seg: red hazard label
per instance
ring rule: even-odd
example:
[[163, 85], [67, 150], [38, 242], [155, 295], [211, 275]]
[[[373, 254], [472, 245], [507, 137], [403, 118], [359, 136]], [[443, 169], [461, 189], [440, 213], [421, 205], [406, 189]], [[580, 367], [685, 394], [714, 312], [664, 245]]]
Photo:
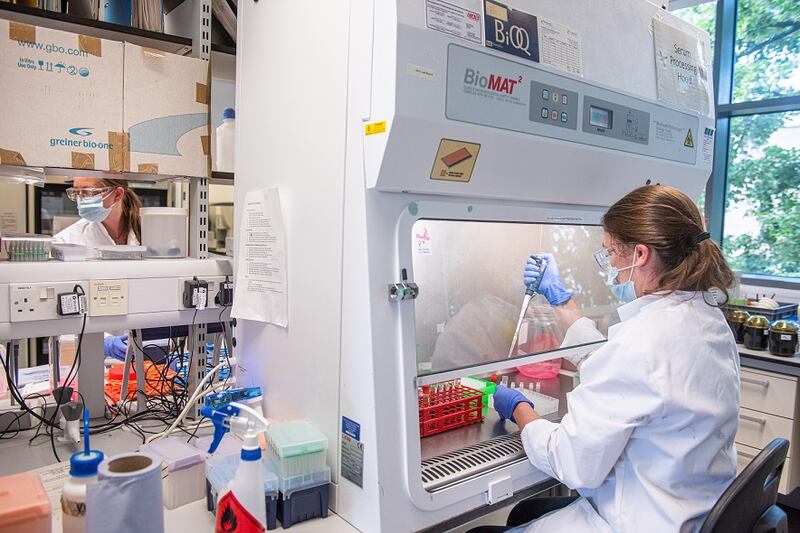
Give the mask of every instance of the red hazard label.
[[264, 525], [260, 524], [235, 497], [232, 491], [228, 491], [219, 501], [217, 507], [215, 529], [216, 533], [226, 533], [230, 532], [243, 533], [263, 533], [265, 529]]

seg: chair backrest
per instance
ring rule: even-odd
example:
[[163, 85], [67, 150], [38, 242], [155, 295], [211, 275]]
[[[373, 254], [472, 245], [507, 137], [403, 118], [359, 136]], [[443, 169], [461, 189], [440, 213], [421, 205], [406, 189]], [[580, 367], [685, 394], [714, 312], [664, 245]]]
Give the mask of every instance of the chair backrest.
[[745, 468], [735, 479], [708, 514], [699, 533], [726, 532], [753, 532], [786, 531], [787, 516], [776, 505], [778, 488], [784, 463], [789, 447], [789, 442], [785, 439], [778, 438], [769, 443]]

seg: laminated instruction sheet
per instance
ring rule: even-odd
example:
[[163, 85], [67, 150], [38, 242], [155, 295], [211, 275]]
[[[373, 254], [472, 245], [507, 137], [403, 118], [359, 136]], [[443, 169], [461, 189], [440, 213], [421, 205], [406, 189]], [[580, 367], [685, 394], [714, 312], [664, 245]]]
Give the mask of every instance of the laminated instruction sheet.
[[709, 114], [713, 97], [709, 81], [710, 71], [710, 54], [703, 41], [694, 36], [672, 27], [658, 19], [653, 19], [653, 31], [655, 47], [655, 59], [658, 87], [658, 96], [659, 100], [675, 104], [705, 115]]
[[279, 192], [277, 188], [250, 191], [246, 194], [236, 252], [237, 262], [237, 271], [235, 289], [236, 294], [231, 315], [235, 318], [271, 323], [283, 327], [288, 327], [288, 317], [285, 233]]

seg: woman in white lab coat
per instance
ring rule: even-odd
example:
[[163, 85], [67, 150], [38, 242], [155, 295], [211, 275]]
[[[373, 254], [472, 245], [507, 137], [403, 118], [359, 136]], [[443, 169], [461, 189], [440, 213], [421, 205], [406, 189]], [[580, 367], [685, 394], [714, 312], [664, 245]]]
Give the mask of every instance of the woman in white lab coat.
[[[138, 245], [141, 241], [141, 222], [140, 215], [141, 201], [125, 180], [76, 177], [72, 187], [67, 190], [68, 197], [76, 202], [81, 219], [52, 237], [54, 243], [78, 244], [91, 248], [110, 245]], [[127, 335], [120, 336], [106, 336], [104, 347], [105, 355], [120, 359], [124, 358], [127, 345]]]
[[[613, 205], [603, 218], [603, 247], [595, 256], [608, 278], [609, 287], [625, 304], [618, 309], [621, 322], [609, 328], [608, 341], [580, 364], [580, 385], [567, 396], [568, 412], [558, 424], [541, 418], [520, 392], [500, 387], [494, 399], [499, 414], [519, 424], [526, 454], [534, 466], [581, 494], [573, 503], [510, 531], [697, 532], [711, 508], [736, 475], [734, 437], [737, 427], [739, 399], [739, 360], [735, 342], [715, 298], [734, 284], [734, 276], [717, 245], [708, 239], [698, 207], [684, 193], [667, 186], [647, 186], [635, 190]], [[541, 275], [533, 264], [526, 267], [526, 281], [542, 276], [542, 291], [570, 327], [574, 343], [583, 337], [590, 341], [599, 338], [589, 319], [581, 316], [559, 278], [553, 261]]]
[[67, 190], [68, 197], [76, 202], [81, 219], [54, 236], [53, 242], [75, 244], [93, 247], [108, 245], [138, 245], [141, 241], [141, 226], [140, 213], [141, 203], [137, 195], [124, 180], [76, 177], [72, 187]]

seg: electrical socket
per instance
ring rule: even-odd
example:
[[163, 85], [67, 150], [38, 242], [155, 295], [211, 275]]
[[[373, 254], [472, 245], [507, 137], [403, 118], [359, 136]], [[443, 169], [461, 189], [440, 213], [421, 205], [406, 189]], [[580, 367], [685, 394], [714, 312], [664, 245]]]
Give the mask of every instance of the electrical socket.
[[65, 318], [70, 318], [70, 316], [60, 316], [58, 312], [58, 294], [73, 292], [76, 285], [80, 285], [85, 291], [88, 283], [84, 281], [68, 281], [70, 282], [22, 284], [11, 285], [9, 292], [10, 322], [24, 322]]

